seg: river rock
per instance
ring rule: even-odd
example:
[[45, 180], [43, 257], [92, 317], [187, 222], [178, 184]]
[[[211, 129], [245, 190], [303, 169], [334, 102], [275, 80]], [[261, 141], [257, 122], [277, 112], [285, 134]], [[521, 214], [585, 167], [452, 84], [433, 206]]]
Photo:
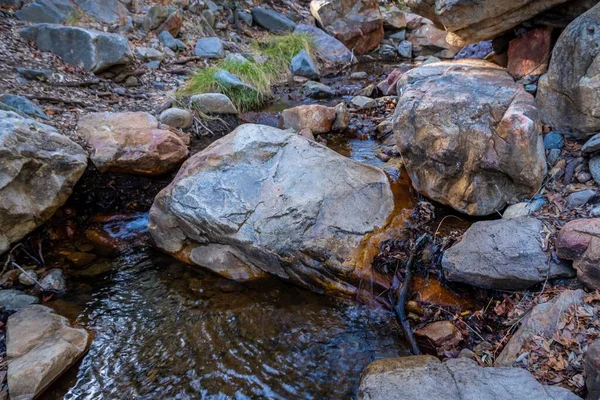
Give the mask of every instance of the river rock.
[[302, 105], [284, 110], [281, 114], [282, 116], [282, 124], [284, 128], [291, 128], [297, 131], [307, 128], [317, 134], [331, 132], [333, 124], [336, 118], [336, 112], [334, 108], [321, 105]]
[[314, 45], [314, 49], [320, 59], [333, 66], [342, 67], [352, 63], [354, 59], [352, 52], [341, 42], [317, 27], [301, 24], [296, 26], [293, 34], [307, 34], [313, 39]]
[[238, 114], [238, 111], [233, 103], [226, 95], [219, 93], [206, 93], [204, 94], [195, 95], [190, 98], [190, 108], [197, 110], [205, 114]]
[[351, 99], [351, 103], [359, 110], [362, 110], [374, 108], [377, 106], [377, 101], [368, 97], [364, 96], [356, 96]]
[[135, 51], [136, 56], [143, 61], [162, 61], [165, 56], [162, 52], [156, 49], [152, 48], [142, 47], [138, 47]]
[[160, 122], [165, 124], [174, 128], [187, 128], [191, 126], [193, 122], [193, 115], [187, 110], [179, 108], [171, 108], [162, 112], [158, 118]]
[[511, 366], [521, 354], [523, 346], [528, 341], [535, 340], [537, 336], [547, 340], [551, 339], [559, 324], [562, 320], [564, 313], [572, 306], [576, 306], [583, 303], [585, 292], [580, 289], [578, 290], [565, 290], [558, 296], [548, 302], [536, 305], [522, 320], [521, 326], [509, 341], [494, 363], [498, 366]]
[[150, 212], [149, 229], [158, 247], [181, 260], [207, 268], [229, 279], [249, 279], [269, 273], [302, 286], [342, 296], [358, 296], [359, 290], [356, 286], [363, 278], [379, 287], [377, 275], [364, 260], [361, 244], [368, 234], [385, 225], [395, 206], [388, 180], [382, 170], [353, 161], [317, 143], [291, 132], [261, 125], [244, 124], [189, 159], [182, 167], [173, 182], [157, 196]]
[[59, 207], [63, 205], [71, 193], [73, 187], [83, 173], [87, 165], [87, 154], [80, 146], [58, 132], [55, 128], [21, 116], [15, 113], [0, 110], [0, 254], [8, 250], [11, 244], [21, 239], [50, 218]]
[[508, 61], [507, 70], [516, 80], [526, 76], [535, 76], [544, 74], [547, 70], [550, 56], [552, 36], [552, 28], [538, 28], [530, 31], [521, 36], [510, 41], [508, 51]]
[[281, 34], [292, 32], [296, 28], [296, 24], [292, 20], [273, 10], [262, 7], [254, 7], [251, 11], [253, 20], [256, 24], [271, 32]]
[[46, 113], [37, 105], [30, 100], [24, 97], [16, 95], [4, 94], [0, 96], [0, 102], [5, 104], [17, 110], [22, 113], [32, 117], [40, 118], [46, 120], [50, 119]]
[[311, 56], [307, 51], [303, 49], [296, 55], [291, 59], [290, 69], [293, 75], [305, 77], [311, 79], [318, 79], [320, 75], [319, 69], [316, 63]]
[[522, 217], [530, 216], [540, 209], [546, 204], [546, 200], [542, 197], [538, 197], [531, 201], [521, 202], [507, 207], [502, 216], [502, 217], [506, 219]]
[[15, 312], [30, 305], [39, 303], [39, 299], [35, 296], [30, 295], [18, 290], [7, 289], [3, 290], [0, 290], [0, 306], [4, 311], [11, 312]]
[[187, 46], [186, 46], [184, 42], [178, 39], [175, 39], [171, 33], [167, 31], [164, 31], [159, 34], [159, 39], [162, 44], [168, 48], [174, 51], [181, 51], [185, 50]]
[[400, 79], [403, 73], [404, 72], [400, 69], [397, 68], [392, 71], [388, 75], [384, 80], [377, 85], [378, 89], [386, 96], [393, 95], [397, 94], [397, 83]]
[[83, 355], [87, 347], [89, 336], [85, 330], [71, 327], [67, 319], [54, 313], [53, 309], [40, 305], [31, 305], [10, 316], [7, 323], [6, 338], [8, 366], [7, 381], [11, 399], [31, 399], [36, 397]]
[[590, 138], [582, 147], [581, 150], [584, 153], [592, 153], [596, 152], [600, 150], [600, 133], [598, 133]]
[[[80, 9], [88, 15], [95, 19], [96, 21], [107, 24], [114, 24], [123, 21], [128, 15], [127, 9], [123, 3], [118, 0], [75, 0], [75, 2]], [[49, 22], [48, 20], [43, 22]]]
[[23, 21], [38, 23], [63, 23], [77, 15], [77, 9], [71, 1], [67, 0], [33, 0], [35, 1], [28, 2], [19, 10], [16, 13], [17, 18]]
[[588, 346], [585, 356], [584, 373], [586, 377], [586, 384], [588, 395], [586, 399], [590, 400], [599, 399], [600, 397], [600, 340], [596, 340]]
[[426, 196], [470, 215], [488, 215], [502, 209], [509, 202], [533, 196], [539, 189], [546, 174], [546, 163], [538, 114], [532, 96], [524, 91], [522, 85], [516, 84], [503, 68], [481, 60], [460, 60], [435, 63], [415, 68], [403, 74], [397, 84], [400, 95], [394, 118], [394, 128], [397, 144], [414, 188]]
[[66, 291], [66, 280], [62, 270], [57, 268], [50, 270], [40, 281], [41, 286], [43, 287], [45, 292], [62, 293]]
[[413, 45], [410, 41], [406, 40], [402, 40], [398, 45], [396, 49], [398, 53], [399, 56], [405, 58], [412, 58], [413, 52]]
[[156, 29], [165, 21], [169, 14], [169, 10], [167, 6], [162, 4], [154, 4], [148, 11], [144, 17], [142, 21], [142, 29], [145, 31], [151, 31]]
[[169, 14], [165, 21], [155, 30], [159, 34], [163, 32], [168, 32], [174, 37], [178, 36], [180, 32], [183, 22], [183, 14], [181, 10], [175, 10]]
[[309, 81], [303, 86], [308, 96], [316, 99], [331, 98], [335, 96], [335, 91], [330, 87], [326, 85], [319, 82]]
[[39, 24], [19, 30], [19, 34], [26, 39], [34, 42], [40, 51], [47, 51], [55, 54], [66, 62], [83, 68], [94, 73], [98, 73], [116, 65], [127, 64], [131, 59], [131, 52], [127, 38], [121, 35], [76, 27], [47, 24]]
[[587, 189], [579, 191], [571, 193], [567, 197], [567, 208], [572, 209], [579, 208], [584, 206], [597, 195], [596, 191], [592, 189]]
[[568, 260], [573, 260], [573, 266], [577, 272], [578, 279], [583, 282], [586, 286], [592, 290], [600, 290], [600, 219], [596, 218], [589, 219], [580, 219], [568, 222], [558, 233], [555, 245], [558, 257]]
[[392, 30], [405, 29], [407, 22], [405, 13], [395, 6], [392, 6], [388, 8], [380, 7], [380, 11], [383, 19], [384, 28]]
[[443, 363], [433, 356], [422, 355], [378, 360], [367, 366], [361, 375], [361, 379], [356, 400], [430, 400], [434, 399], [455, 400], [495, 399], [500, 400], [520, 399], [527, 400], [575, 400], [580, 398], [563, 388], [556, 386], [546, 386], [539, 383], [527, 370], [519, 368], [505, 368], [481, 367], [473, 360], [466, 358], [449, 359]]
[[461, 47], [453, 46], [446, 42], [446, 31], [437, 28], [433, 25], [425, 24], [413, 31], [411, 31], [407, 38], [413, 45], [413, 51], [419, 55], [438, 55], [444, 58], [454, 58], [460, 49]]
[[175, 131], [164, 129], [152, 115], [144, 112], [126, 112], [120, 113], [100, 112], [83, 115], [78, 122], [77, 131], [80, 136], [87, 141], [91, 149], [90, 157], [95, 166], [102, 172], [110, 172], [145, 175], [160, 175], [177, 167], [188, 155], [187, 143], [190, 139]]
[[446, 351], [454, 349], [463, 341], [463, 337], [459, 329], [458, 329], [449, 321], [438, 321], [428, 324], [424, 327], [415, 331], [415, 336], [419, 339], [424, 342], [426, 346], [435, 350], [439, 356], [443, 356]]
[[460, 0], [456, 1], [442, 0], [407, 0], [407, 4], [412, 11], [431, 20], [448, 31], [447, 41], [456, 46], [464, 46], [471, 43], [492, 39], [526, 21], [540, 13], [562, 3], [567, 0]]
[[311, 13], [321, 27], [343, 43], [357, 55], [361, 55], [377, 47], [384, 37], [383, 20], [379, 8], [377, 0], [312, 0], [310, 4], [310, 9]]
[[223, 69], [219, 69], [213, 76], [220, 84], [229, 88], [235, 89], [239, 89], [253, 91], [257, 91], [254, 87], [241, 81], [237, 76]]
[[600, 89], [600, 47], [596, 44], [600, 43], [600, 3], [572, 22], [561, 34], [554, 48], [547, 74], [541, 77], [538, 83], [538, 90], [536, 99], [543, 121], [556, 129], [568, 131], [579, 137], [590, 136], [600, 131], [600, 97], [598, 93]]
[[471, 285], [488, 289], [524, 289], [551, 278], [573, 276], [573, 271], [568, 267], [549, 260], [543, 248], [543, 224], [539, 220], [529, 217], [475, 222], [466, 232], [460, 241], [445, 252], [442, 261], [443, 275], [450, 281], [466, 283]]
[[18, 278], [19, 283], [25, 286], [32, 286], [37, 283], [35, 282], [38, 280], [38, 276], [36, 272], [33, 270], [27, 270], [18, 275], [20, 276]]
[[217, 37], [208, 37], [204, 38], [199, 38], [195, 46], [194, 53], [196, 56], [201, 57], [212, 59], [219, 59], [225, 57], [223, 45], [221, 39]]

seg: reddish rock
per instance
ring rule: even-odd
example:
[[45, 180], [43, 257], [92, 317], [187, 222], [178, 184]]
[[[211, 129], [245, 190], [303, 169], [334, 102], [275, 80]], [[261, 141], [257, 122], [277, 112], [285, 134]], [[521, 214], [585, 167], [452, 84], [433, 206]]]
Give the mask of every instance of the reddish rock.
[[403, 73], [400, 69], [394, 69], [384, 80], [377, 85], [377, 88], [385, 95], [396, 95], [397, 93], [396, 84], [401, 77]]
[[379, 9], [377, 0], [313, 0], [310, 5], [310, 9], [313, 16], [323, 29], [340, 41], [357, 55], [363, 54], [377, 47], [384, 36], [383, 19]]
[[445, 351], [453, 349], [463, 341], [463, 337], [460, 331], [449, 321], [438, 321], [429, 324], [415, 332], [416, 337], [426, 344], [425, 345], [435, 349], [438, 355], [443, 355]]
[[410, 33], [407, 39], [409, 41], [413, 44], [413, 52], [420, 55], [438, 55], [444, 58], [452, 58], [460, 51], [461, 47], [454, 46], [446, 42], [446, 31], [439, 29], [433, 25], [425, 24]]
[[518, 79], [527, 75], [542, 75], [547, 71], [551, 46], [551, 40], [552, 28], [538, 28], [510, 41], [508, 53], [508, 61], [507, 70], [513, 77]]
[[173, 37], [177, 37], [180, 31], [183, 21], [183, 16], [181, 12], [177, 11], [170, 14], [167, 18], [157, 30], [157, 34], [158, 34], [164, 31], [168, 31]]
[[102, 172], [113, 172], [146, 175], [159, 175], [169, 171], [181, 164], [188, 157], [188, 150], [186, 144], [190, 140], [180, 132], [162, 125], [150, 114], [143, 112], [133, 112], [115, 113], [105, 112], [85, 115], [79, 121], [77, 129], [79, 135], [87, 141], [92, 150], [90, 157], [95, 166]]
[[588, 287], [593, 290], [600, 289], [600, 218], [594, 218], [592, 219], [581, 219], [572, 221], [566, 224], [558, 234], [557, 239], [555, 244], [558, 256], [561, 258], [574, 261], [573, 266], [577, 271], [578, 278]]
[[336, 116], [335, 108], [318, 105], [303, 105], [284, 110], [282, 113], [283, 127], [286, 128], [292, 128], [298, 131], [308, 128], [315, 134], [331, 132]]

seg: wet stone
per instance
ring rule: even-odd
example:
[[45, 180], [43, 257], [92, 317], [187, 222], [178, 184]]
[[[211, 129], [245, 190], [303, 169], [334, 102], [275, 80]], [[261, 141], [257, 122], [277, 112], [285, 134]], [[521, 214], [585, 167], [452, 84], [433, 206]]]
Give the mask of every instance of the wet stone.
[[18, 279], [20, 283], [26, 286], [31, 286], [35, 284], [37, 280], [37, 274], [36, 272], [32, 270], [28, 270], [28, 271], [23, 272], [20, 274]]
[[303, 86], [308, 96], [314, 98], [318, 99], [327, 98], [331, 98], [335, 96], [335, 91], [328, 86], [319, 82], [313, 81], [309, 81]]
[[76, 267], [82, 267], [87, 265], [91, 263], [96, 259], [96, 255], [90, 253], [82, 252], [76, 252], [69, 254], [66, 258]]
[[30, 305], [39, 303], [39, 299], [34, 296], [26, 294], [22, 291], [16, 290], [6, 289], [8, 290], [0, 290], [0, 307], [7, 311], [13, 312]]
[[61, 293], [66, 291], [66, 280], [62, 270], [58, 269], [52, 269], [43, 277], [40, 283], [44, 291], [50, 292]]

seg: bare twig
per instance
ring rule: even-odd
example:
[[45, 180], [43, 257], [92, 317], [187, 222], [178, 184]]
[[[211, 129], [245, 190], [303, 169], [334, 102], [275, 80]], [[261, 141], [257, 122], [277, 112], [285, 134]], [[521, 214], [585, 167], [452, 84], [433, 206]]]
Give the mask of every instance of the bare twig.
[[[421, 352], [415, 338], [405, 311], [405, 305], [410, 288], [412, 277], [412, 267], [415, 261], [417, 254], [428, 236], [427, 234], [422, 234], [416, 241], [411, 251], [411, 254], [406, 264], [406, 268], [404, 280], [401, 285], [397, 273], [394, 275], [393, 282], [389, 294], [390, 302], [394, 305], [394, 309], [407, 339], [410, 345], [413, 355], [419, 355]], [[395, 301], [393, 298], [395, 293], [397, 295]]]
[[44, 290], [44, 288], [42, 284], [35, 278], [26, 271], [15, 262], [13, 260], [12, 265], [18, 269], [23, 273], [26, 275], [33, 281], [43, 290]]

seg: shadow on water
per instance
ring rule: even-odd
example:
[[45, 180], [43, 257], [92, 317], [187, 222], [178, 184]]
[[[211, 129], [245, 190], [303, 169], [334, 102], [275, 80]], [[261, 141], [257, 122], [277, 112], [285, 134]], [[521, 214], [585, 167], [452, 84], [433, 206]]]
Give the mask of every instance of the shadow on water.
[[94, 338], [89, 351], [78, 366], [56, 383], [43, 399], [80, 399], [239, 398], [349, 398], [356, 391], [361, 370], [375, 359], [408, 354], [391, 314], [381, 310], [373, 310], [361, 305], [345, 303], [277, 281], [266, 281], [250, 286], [238, 284], [177, 262], [165, 255], [148, 252], [114, 260], [109, 269], [95, 276], [80, 277], [72, 282], [76, 287], [70, 296], [49, 304], [60, 313], [74, 318], [93, 333]]

